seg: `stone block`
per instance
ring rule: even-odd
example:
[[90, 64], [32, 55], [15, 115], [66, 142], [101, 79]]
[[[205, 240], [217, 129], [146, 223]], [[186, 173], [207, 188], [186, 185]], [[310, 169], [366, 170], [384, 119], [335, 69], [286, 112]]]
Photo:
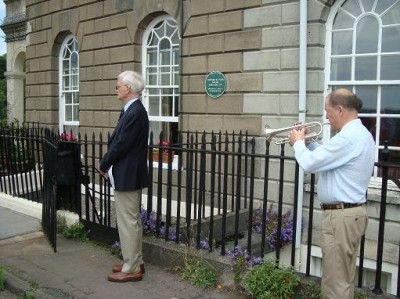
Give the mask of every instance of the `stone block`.
[[249, 115], [242, 116], [224, 115], [223, 118], [223, 123], [221, 129], [223, 131], [231, 132], [236, 131], [234, 132], [239, 133], [241, 130], [243, 133], [247, 131], [250, 135], [259, 135], [261, 134], [260, 129], [261, 117], [259, 116], [247, 116]]
[[283, 71], [281, 72], [265, 72], [263, 75], [263, 92], [298, 92], [298, 72], [292, 71]]
[[314, 91], [321, 92], [321, 94], [324, 90], [325, 74], [323, 70], [319, 71], [308, 71], [307, 74], [307, 91], [309, 92]]
[[243, 101], [243, 113], [248, 114], [259, 114], [278, 115], [281, 113], [280, 106], [280, 99], [279, 95], [275, 94], [259, 93], [245, 93]]
[[242, 58], [243, 53], [228, 53], [224, 54], [208, 55], [208, 66], [207, 71], [209, 72], [219, 70], [217, 71], [226, 72], [240, 72], [243, 70], [242, 63], [243, 59]]
[[93, 113], [93, 121], [94, 126], [99, 127], [106, 127], [110, 126], [110, 112], [106, 111], [97, 111]]
[[102, 67], [100, 66], [96, 66], [94, 67], [90, 67], [86, 68], [86, 72], [87, 80], [99, 80], [103, 79]]
[[218, 131], [222, 129], [223, 116], [219, 115], [196, 115], [192, 114], [194, 115], [186, 115], [187, 119], [185, 127], [185, 130], [192, 131], [200, 131], [200, 132], [204, 131], [209, 132], [214, 131]]
[[207, 97], [207, 112], [213, 114], [219, 114], [223, 115], [232, 114], [240, 114], [242, 113], [243, 101], [243, 96], [239, 94], [225, 94], [220, 97], [215, 99], [214, 99]]
[[194, 37], [189, 39], [189, 52], [191, 55], [198, 54], [213, 53], [218, 52], [222, 52], [224, 48], [224, 35], [222, 34], [214, 34], [216, 35], [211, 35], [198, 37]]
[[184, 75], [189, 74], [203, 73], [207, 72], [207, 57], [205, 56], [195, 56], [191, 57], [184, 57], [182, 60], [182, 71]]
[[243, 53], [243, 66], [244, 70], [276, 70], [280, 69], [281, 63], [280, 50], [263, 50], [257, 51], [247, 52]]
[[83, 68], [89, 66], [93, 66], [94, 64], [94, 51], [81, 51], [79, 54], [79, 63], [81, 68]]
[[86, 14], [87, 19], [98, 19], [102, 17], [104, 13], [104, 1], [96, 1], [93, 3], [91, 3], [85, 7], [87, 7], [87, 16]]
[[298, 47], [299, 43], [299, 25], [293, 25], [291, 26], [280, 27], [264, 28], [262, 31], [262, 48], [270, 48], [293, 47]]
[[94, 82], [94, 95], [101, 95], [101, 96], [105, 95], [109, 95], [110, 91], [108, 82], [107, 81], [99, 80]]
[[94, 24], [95, 32], [102, 32], [109, 31], [111, 27], [110, 22], [110, 17], [103, 17], [94, 20]]
[[80, 49], [83, 53], [83, 51], [92, 50], [103, 48], [103, 34], [101, 33], [97, 33], [99, 34], [85, 35], [83, 41], [81, 46], [80, 44]]
[[211, 15], [209, 17], [209, 31], [210, 33], [217, 32], [224, 32], [237, 30], [241, 30], [243, 27], [243, 15], [242, 11], [234, 11], [232, 12], [228, 12]]
[[122, 17], [118, 14], [119, 15], [114, 15], [110, 16], [110, 29], [113, 30], [123, 28], [127, 27], [126, 26], [126, 19]]
[[110, 50], [108, 49], [101, 49], [93, 51], [94, 55], [94, 61], [95, 65], [101, 65], [109, 62], [110, 58]]
[[[282, 24], [290, 24], [299, 23], [300, 21], [300, 7], [299, 2], [294, 2], [292, 3], [286, 3], [282, 4]], [[307, 16], [309, 12], [307, 10]], [[310, 5], [307, 6], [310, 7]], [[307, 18], [308, 20], [308, 15]]]
[[203, 0], [201, 1], [192, 1], [191, 3], [190, 10], [191, 8], [190, 13], [192, 16], [210, 14], [218, 12], [224, 11], [225, 7], [225, 0]]
[[188, 84], [189, 90], [190, 92], [199, 93], [204, 93], [205, 95], [205, 77], [203, 74], [202, 76], [198, 75], [199, 76], [190, 76], [189, 79], [189, 86]]
[[260, 27], [271, 26], [276, 26], [281, 24], [282, 20], [281, 21], [282, 11], [282, 5], [276, 5], [274, 6], [269, 6], [253, 8], [254, 9], [248, 9], [244, 11], [244, 28]]
[[132, 45], [127, 45], [129, 46], [125, 46], [113, 48], [110, 51], [110, 62], [111, 64], [118, 63], [124, 63], [129, 62], [134, 60], [134, 55]]
[[254, 30], [249, 30], [237, 32], [227, 33], [225, 35], [225, 42], [224, 47], [225, 51], [247, 50], [256, 49], [260, 49], [262, 42], [262, 32], [259, 28]]
[[188, 94], [187, 96], [186, 94], [182, 100], [181, 106], [182, 108], [181, 113], [206, 113], [207, 111], [207, 99], [205, 94]]
[[232, 10], [244, 8], [255, 7], [261, 5], [262, 1], [260, 0], [245, 0], [247, 1], [239, 0], [230, 0], [226, 2], [226, 10]]
[[184, 32], [185, 37], [196, 35], [204, 34], [208, 33], [208, 16], [199, 16], [197, 17], [193, 17], [188, 21], [187, 26], [185, 33]]
[[262, 73], [239, 73], [235, 74], [228, 74], [226, 75], [227, 81], [227, 92], [237, 91], [244, 92], [253, 92], [262, 91], [263, 87], [263, 78]]
[[129, 32], [125, 27], [124, 29], [120, 29], [111, 31], [104, 33], [103, 32], [104, 40], [107, 41], [107, 46], [109, 47], [125, 45], [131, 43], [130, 38]]

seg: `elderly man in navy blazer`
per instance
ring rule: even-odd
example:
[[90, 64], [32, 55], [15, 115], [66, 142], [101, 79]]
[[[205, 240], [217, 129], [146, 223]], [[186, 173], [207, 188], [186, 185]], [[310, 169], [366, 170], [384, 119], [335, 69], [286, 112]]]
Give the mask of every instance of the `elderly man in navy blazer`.
[[108, 152], [101, 158], [99, 170], [102, 175], [109, 178], [114, 189], [117, 223], [123, 259], [123, 264], [114, 265], [112, 271], [108, 276], [109, 281], [117, 282], [140, 281], [145, 271], [142, 256], [142, 226], [140, 214], [140, 204], [142, 189], [148, 186], [148, 176], [147, 153], [149, 129], [149, 121], [147, 112], [140, 99], [141, 93], [146, 84], [140, 74], [132, 71], [125, 71], [117, 76], [116, 95], [123, 105], [120, 117], [115, 129], [108, 142]]

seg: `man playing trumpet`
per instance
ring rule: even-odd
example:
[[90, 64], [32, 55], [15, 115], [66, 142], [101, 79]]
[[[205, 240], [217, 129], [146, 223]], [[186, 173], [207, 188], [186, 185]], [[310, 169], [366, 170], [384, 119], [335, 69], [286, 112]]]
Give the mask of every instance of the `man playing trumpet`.
[[349, 90], [340, 88], [328, 95], [325, 102], [326, 117], [329, 121], [332, 129], [338, 133], [323, 145], [313, 141], [306, 144], [306, 135], [309, 129], [305, 127], [291, 130], [288, 136], [289, 142], [293, 147], [296, 159], [300, 166], [305, 172], [320, 173], [317, 190], [323, 212], [322, 223], [322, 263], [323, 273], [321, 282], [323, 298], [335, 299], [344, 298], [349, 299], [354, 297], [354, 283], [356, 271], [356, 261], [358, 248], [362, 237], [366, 231], [368, 219], [366, 208], [366, 192], [374, 165], [374, 151], [375, 143], [372, 136], [358, 117], [358, 112], [362, 106], [361, 100]]

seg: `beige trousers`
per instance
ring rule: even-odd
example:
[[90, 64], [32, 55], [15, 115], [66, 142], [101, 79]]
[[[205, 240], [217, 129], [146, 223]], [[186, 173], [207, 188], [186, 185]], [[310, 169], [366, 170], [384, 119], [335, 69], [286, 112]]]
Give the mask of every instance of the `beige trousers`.
[[322, 281], [322, 294], [324, 299], [354, 299], [354, 284], [356, 272], [356, 260], [361, 239], [367, 229], [368, 218], [365, 206], [361, 206], [347, 209], [329, 210], [323, 211], [322, 226], [322, 266], [323, 270]]
[[117, 226], [120, 240], [123, 262], [122, 272], [131, 273], [135, 273], [140, 270], [140, 266], [143, 262], [142, 253], [142, 225], [140, 213], [140, 203], [142, 191], [138, 190], [126, 192], [116, 191], [114, 192], [117, 218]]

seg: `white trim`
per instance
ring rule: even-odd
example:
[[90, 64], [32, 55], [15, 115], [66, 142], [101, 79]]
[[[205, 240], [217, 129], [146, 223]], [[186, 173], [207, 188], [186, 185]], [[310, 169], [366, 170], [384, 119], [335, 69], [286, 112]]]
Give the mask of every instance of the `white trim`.
[[[75, 119], [80, 119], [79, 118], [79, 51], [77, 41], [75, 37], [71, 34], [66, 36], [60, 48], [58, 59], [59, 61], [58, 75], [59, 81], [59, 131], [62, 132], [64, 131], [64, 126], [79, 126], [79, 121]], [[63, 63], [64, 59], [64, 52], [66, 48], [72, 41], [76, 45], [76, 49], [72, 52], [77, 54], [77, 70], [72, 75], [72, 72], [68, 73], [68, 77], [76, 79], [75, 85], [72, 85], [68, 92], [78, 97], [77, 102], [70, 105], [72, 108], [78, 104], [78, 110], [74, 120], [68, 122], [65, 118], [65, 110], [66, 106], [65, 99], [65, 95], [67, 92], [63, 90], [63, 85], [64, 79], [63, 72], [64, 68]], [[74, 115], [73, 111], [71, 115]]]

